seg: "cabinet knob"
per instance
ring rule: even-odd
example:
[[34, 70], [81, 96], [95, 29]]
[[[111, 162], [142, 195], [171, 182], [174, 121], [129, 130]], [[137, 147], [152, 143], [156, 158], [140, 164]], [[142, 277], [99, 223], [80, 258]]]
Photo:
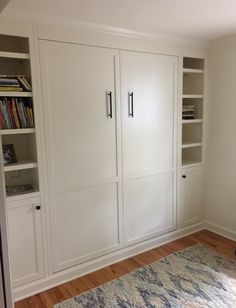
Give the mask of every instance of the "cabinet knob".
[[182, 178], [186, 178], [187, 176], [186, 175], [182, 175]]
[[35, 208], [36, 210], [40, 210], [42, 208], [40, 207], [42, 206], [39, 205], [35, 206]]

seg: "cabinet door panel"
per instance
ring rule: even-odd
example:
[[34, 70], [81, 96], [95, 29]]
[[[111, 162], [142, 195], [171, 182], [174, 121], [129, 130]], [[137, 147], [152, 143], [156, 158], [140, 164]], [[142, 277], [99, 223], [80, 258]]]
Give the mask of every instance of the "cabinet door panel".
[[39, 204], [39, 200], [26, 199], [25, 200], [12, 203], [8, 202], [8, 220], [9, 242], [11, 269], [13, 284], [15, 287], [30, 282], [43, 276], [43, 252], [42, 235], [41, 214], [41, 210], [36, 210], [35, 206]]
[[201, 220], [202, 212], [202, 167], [193, 167], [195, 168], [183, 169], [182, 174], [187, 177], [182, 178], [182, 217], [183, 225], [186, 226], [197, 222]]
[[156, 236], [160, 234], [174, 229], [173, 196], [173, 184], [172, 173], [166, 173], [153, 176], [134, 179], [127, 182], [125, 204], [125, 213], [126, 239], [128, 243], [131, 243], [151, 237]]
[[[46, 131], [47, 147], [50, 152], [52, 165], [53, 183], [56, 190], [74, 189], [77, 183], [90, 183], [96, 181], [112, 178], [117, 176], [116, 128], [116, 108], [115, 85], [115, 65], [116, 51], [102, 48], [55, 42], [46, 42], [44, 41], [40, 43], [41, 50], [42, 74], [45, 103], [45, 114], [47, 118], [46, 123], [47, 127]], [[107, 116], [110, 108], [109, 101], [108, 92], [112, 93], [112, 106], [113, 111], [112, 118]]]
[[55, 237], [54, 241], [56, 245], [56, 250], [54, 250], [57, 268], [64, 268], [95, 257], [113, 250], [119, 245], [118, 222], [117, 188], [115, 183], [94, 188], [60, 194], [56, 198], [56, 214]]
[[124, 187], [125, 192], [124, 199], [125, 225], [125, 231], [126, 243], [132, 243], [140, 241], [174, 229], [176, 223], [175, 211], [176, 201], [175, 199], [176, 181], [174, 180], [176, 172], [175, 133], [176, 122], [175, 118], [176, 112], [176, 58], [174, 57], [150, 54], [146, 53], [126, 52], [122, 52], [121, 69], [122, 95], [123, 151]]
[[[148, 171], [163, 171], [170, 170], [173, 166], [173, 140], [175, 90], [174, 86], [175, 78], [175, 69], [176, 59], [173, 57], [130, 52], [124, 52], [122, 55], [122, 98], [123, 120], [123, 135], [124, 171], [126, 175], [138, 174]], [[128, 94], [133, 92], [133, 117], [128, 116], [130, 108]]]
[[119, 216], [121, 209], [117, 198], [120, 193], [119, 170], [120, 170], [118, 148], [119, 121], [117, 121], [119, 107], [116, 101], [117, 90], [115, 83], [119, 77], [117, 58], [119, 54], [116, 50], [65, 43], [40, 41], [40, 49], [41, 69], [43, 88], [45, 120], [46, 151], [48, 172], [49, 198], [51, 217], [53, 268], [55, 272], [119, 248], [121, 244], [121, 220]]

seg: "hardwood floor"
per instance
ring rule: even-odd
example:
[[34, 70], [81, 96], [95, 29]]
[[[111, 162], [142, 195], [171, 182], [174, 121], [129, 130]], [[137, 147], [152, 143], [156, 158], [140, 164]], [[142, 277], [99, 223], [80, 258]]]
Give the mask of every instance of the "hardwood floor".
[[206, 245], [221, 254], [234, 258], [234, 253], [236, 246], [236, 242], [230, 240], [206, 230], [204, 230], [199, 232], [172, 242], [133, 257], [102, 269], [82, 277], [40, 293], [16, 303], [15, 308], [27, 308], [31, 307], [44, 308], [48, 308], [57, 303], [70, 298], [81, 293], [104, 283], [117, 278], [140, 267], [160, 259], [181, 249], [200, 243]]

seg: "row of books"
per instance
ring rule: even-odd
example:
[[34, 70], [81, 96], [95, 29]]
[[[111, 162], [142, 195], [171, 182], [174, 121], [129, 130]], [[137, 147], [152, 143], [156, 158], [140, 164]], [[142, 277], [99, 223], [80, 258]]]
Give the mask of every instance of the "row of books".
[[182, 111], [182, 118], [183, 120], [187, 120], [194, 119], [195, 117], [195, 106], [183, 106]]
[[24, 194], [29, 193], [35, 192], [35, 188], [30, 184], [26, 184], [24, 185], [7, 186], [6, 187], [6, 195], [8, 196], [12, 196]]
[[10, 76], [8, 75], [0, 75], [0, 91], [15, 91], [19, 92], [26, 91], [32, 91], [31, 85], [30, 84], [27, 80], [25, 76], [19, 75]]
[[23, 101], [22, 99], [16, 98], [1, 98], [0, 101], [0, 128], [3, 129], [11, 129], [28, 128], [32, 128], [34, 127], [34, 123], [33, 110], [32, 103], [28, 101]]

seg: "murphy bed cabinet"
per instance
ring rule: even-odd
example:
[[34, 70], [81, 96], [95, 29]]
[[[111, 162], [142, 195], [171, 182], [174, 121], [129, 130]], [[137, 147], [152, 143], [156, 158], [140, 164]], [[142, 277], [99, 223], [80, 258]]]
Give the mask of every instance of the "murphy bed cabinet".
[[[1, 128], [0, 132], [2, 152], [14, 146], [17, 162], [1, 161], [3, 171], [8, 229], [12, 281], [16, 300], [20, 298], [57, 284], [145, 250], [199, 227], [202, 217], [202, 190], [204, 170], [204, 90], [205, 62], [203, 58], [183, 56], [177, 52], [169, 53], [128, 50], [83, 44], [58, 39], [40, 38], [35, 35], [35, 39], [10, 35], [0, 35], [0, 80], [24, 76], [33, 89], [11, 91], [11, 86], [19, 87], [13, 82], [6, 91], [0, 83], [0, 113], [7, 112], [13, 117], [14, 104], [21, 104], [26, 110], [24, 116], [30, 115], [28, 107], [32, 109], [33, 118], [17, 126], [15, 119], [0, 119]], [[29, 189], [24, 193], [16, 188], [23, 186]]]
[[[176, 106], [175, 94], [177, 59], [173, 57], [131, 52], [121, 52], [121, 107], [118, 99], [120, 86], [119, 75], [119, 56], [116, 50], [54, 42], [40, 41], [45, 114], [48, 115], [45, 124], [46, 130], [47, 158], [49, 162], [48, 175], [50, 190], [49, 194], [52, 220], [51, 229], [53, 236], [53, 259], [55, 271], [68, 267], [118, 249], [123, 245], [121, 190], [122, 185], [121, 160], [121, 132], [120, 123], [122, 119], [123, 150], [124, 226], [125, 244], [130, 244], [175, 229], [174, 213], [175, 209], [174, 190], [175, 183], [174, 178], [175, 171], [174, 154], [174, 114]], [[66, 141], [61, 149], [61, 140]]]

